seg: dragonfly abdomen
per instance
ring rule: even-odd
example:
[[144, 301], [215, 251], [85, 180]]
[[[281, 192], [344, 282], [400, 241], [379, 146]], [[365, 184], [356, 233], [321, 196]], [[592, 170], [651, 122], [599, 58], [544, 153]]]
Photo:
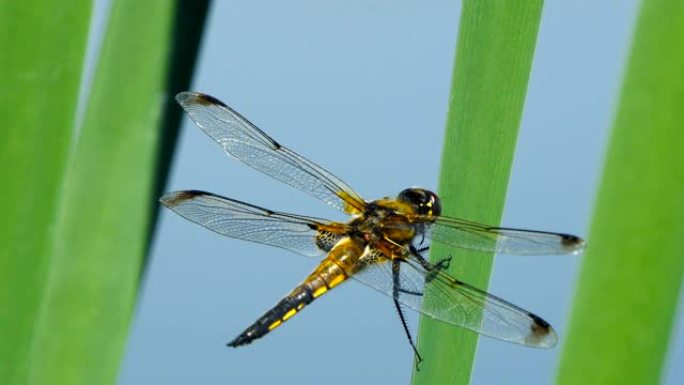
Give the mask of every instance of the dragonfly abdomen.
[[254, 340], [262, 337], [289, 319], [314, 300], [342, 282], [355, 272], [356, 263], [362, 251], [362, 247], [354, 241], [347, 239], [341, 241], [332, 249], [327, 258], [322, 261], [303, 283], [298, 286], [289, 294], [278, 302], [278, 304], [261, 316], [258, 320], [227, 345], [232, 347], [236, 347], [250, 343]]
[[277, 327], [295, 314], [305, 306], [312, 302], [315, 297], [312, 289], [306, 284], [302, 284], [293, 290], [290, 294], [279, 301], [278, 304], [264, 314], [254, 323], [228, 344], [228, 346], [235, 347], [251, 343], [252, 341], [261, 337]]

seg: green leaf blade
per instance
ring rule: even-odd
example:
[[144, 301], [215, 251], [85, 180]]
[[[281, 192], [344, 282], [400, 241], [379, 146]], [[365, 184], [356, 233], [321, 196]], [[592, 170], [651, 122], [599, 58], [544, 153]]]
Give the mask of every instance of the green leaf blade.
[[[443, 200], [444, 215], [459, 217], [493, 225], [500, 222], [531, 66], [543, 5], [543, 1], [517, 1], [495, 2], [464, 1], [460, 25], [443, 153], [439, 192]], [[421, 316], [418, 349], [425, 360], [413, 377], [413, 384], [469, 384], [478, 337], [475, 333]], [[449, 271], [453, 275], [479, 288], [486, 289], [491, 271], [493, 255], [449, 249], [436, 243], [431, 250], [433, 262], [450, 254], [454, 257]]]
[[604, 384], [609, 383], [632, 384], [658, 384], [660, 378], [684, 272], [684, 245], [682, 241], [684, 209], [684, 132], [681, 128], [684, 120], [684, 77], [681, 70], [684, 66], [684, 4], [675, 0], [645, 0], [642, 5], [605, 166], [589, 239], [589, 248], [584, 258], [570, 324], [557, 379], [558, 384]]
[[28, 359], [33, 332], [33, 320], [36, 316], [43, 295], [58, 202], [65, 165], [72, 139], [79, 88], [90, 19], [91, 1], [80, 0], [67, 3], [51, 0], [29, 2], [4, 1], [0, 3], [0, 45], [3, 49], [0, 65], [3, 74], [0, 89], [0, 107], [4, 119], [0, 144], [0, 180], [4, 181], [0, 194], [0, 211], [3, 219], [0, 223], [0, 330], [3, 342], [0, 346], [0, 384], [25, 384], [31, 368]]
[[119, 363], [124, 348], [147, 244], [152, 201], [151, 196], [156, 167], [156, 157], [161, 115], [164, 105], [171, 97], [165, 94], [174, 1], [150, 2], [121, 0], [113, 2], [109, 22], [86, 110], [84, 122], [66, 168], [55, 228], [45, 292], [35, 323], [35, 331], [30, 353], [31, 371], [27, 384], [110, 384], [116, 381]]

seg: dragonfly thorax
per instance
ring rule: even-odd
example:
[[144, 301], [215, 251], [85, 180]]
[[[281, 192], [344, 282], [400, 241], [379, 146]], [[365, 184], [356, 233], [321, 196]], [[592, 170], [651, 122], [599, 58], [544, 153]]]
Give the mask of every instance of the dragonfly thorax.
[[384, 238], [390, 240], [395, 244], [402, 245], [410, 242], [424, 230], [425, 223], [420, 218], [425, 216], [430, 217], [436, 217], [440, 215], [441, 209], [440, 201], [436, 194], [428, 190], [417, 188], [408, 188], [398, 194], [397, 198], [384, 198], [368, 203], [368, 210], [350, 223], [359, 231], [365, 241], [372, 243]]

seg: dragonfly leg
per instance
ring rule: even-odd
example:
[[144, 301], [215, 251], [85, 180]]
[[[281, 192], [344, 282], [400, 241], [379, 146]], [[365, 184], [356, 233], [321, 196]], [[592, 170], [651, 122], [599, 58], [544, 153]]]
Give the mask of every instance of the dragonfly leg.
[[424, 294], [421, 292], [414, 291], [403, 289], [404, 288], [399, 288], [398, 290], [399, 292], [411, 295], [421, 296]]
[[423, 233], [421, 233], [421, 239], [419, 243], [419, 246], [422, 246], [425, 240], [425, 234]]
[[446, 256], [448, 257], [443, 258], [435, 263], [431, 263], [420, 254], [422, 249], [417, 249], [413, 246], [410, 246], [410, 251], [416, 258], [419, 262], [429, 273], [426, 277], [426, 283], [432, 281], [440, 271], [448, 268], [452, 259], [451, 255]]
[[439, 270], [443, 270], [448, 269], [449, 266], [453, 256], [449, 255], [448, 256], [440, 260], [436, 263], [433, 266]]
[[428, 246], [425, 246], [421, 247], [417, 249], [414, 250], [418, 253], [422, 253], [429, 250], [431, 248]]
[[399, 293], [401, 292], [399, 275], [400, 269], [400, 260], [394, 259], [392, 262], [393, 288], [393, 301], [397, 310], [404, 330], [411, 346], [416, 356], [416, 370], [419, 371], [419, 366], [423, 359], [420, 355], [416, 347], [409, 329], [408, 328], [403, 311], [399, 302]]

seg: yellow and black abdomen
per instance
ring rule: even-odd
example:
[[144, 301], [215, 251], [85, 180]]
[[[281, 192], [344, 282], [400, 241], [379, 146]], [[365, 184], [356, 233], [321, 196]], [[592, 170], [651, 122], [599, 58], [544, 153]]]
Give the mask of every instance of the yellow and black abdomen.
[[281, 300], [278, 304], [263, 315], [253, 324], [232, 341], [227, 346], [236, 347], [247, 344], [254, 340], [261, 337], [281, 324], [315, 299], [314, 294], [312, 289], [306, 284], [302, 284], [296, 288], [287, 296]]
[[361, 241], [348, 238], [344, 238], [335, 245], [327, 256], [302, 284], [298, 286], [289, 294], [278, 302], [276, 306], [269, 310], [254, 323], [227, 345], [235, 348], [250, 343], [254, 340], [260, 338], [286, 321], [314, 300], [342, 282], [358, 270], [358, 261], [362, 254], [365, 246]]

